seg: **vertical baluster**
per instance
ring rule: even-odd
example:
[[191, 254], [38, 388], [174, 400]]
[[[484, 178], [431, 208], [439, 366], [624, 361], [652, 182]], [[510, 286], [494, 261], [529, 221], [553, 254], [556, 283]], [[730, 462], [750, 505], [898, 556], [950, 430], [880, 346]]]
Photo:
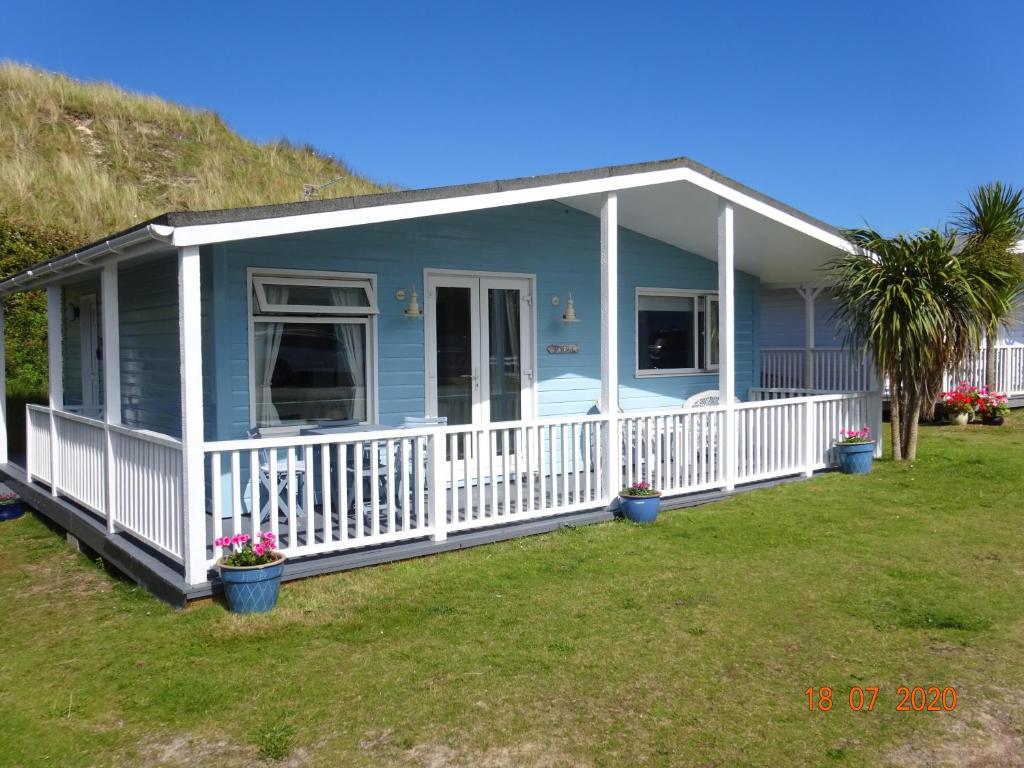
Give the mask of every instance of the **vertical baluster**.
[[489, 490], [490, 506], [488, 518], [495, 518], [498, 514], [498, 483], [499, 465], [497, 453], [497, 432], [493, 430], [489, 429], [485, 434], [488, 452], [487, 457], [487, 473], [490, 485]]
[[589, 422], [582, 425], [583, 433], [583, 449], [584, 453], [583, 460], [584, 482], [584, 500], [590, 502], [592, 498], [592, 463], [591, 459], [592, 455], [593, 422]]
[[459, 500], [457, 472], [459, 435], [452, 432], [449, 436], [449, 480], [451, 499], [451, 503], [449, 506], [452, 512], [452, 518], [451, 522], [454, 524], [459, 522], [459, 511], [460, 507]]
[[540, 451], [539, 459], [542, 478], [541, 497], [537, 510], [544, 510], [553, 508], [557, 494], [557, 479], [554, 473], [554, 445], [549, 425], [543, 425], [538, 427], [539, 438], [538, 443]]
[[580, 488], [579, 465], [581, 453], [580, 438], [577, 427], [581, 425], [575, 425], [570, 423], [568, 427], [570, 439], [570, 466], [573, 480], [572, 485], [572, 503], [578, 504], [580, 500]]
[[[363, 539], [366, 535], [366, 529], [364, 491], [364, 485], [366, 485], [367, 471], [363, 469], [364, 457], [364, 442], [360, 440], [351, 444], [353, 456], [354, 472], [353, 490], [355, 521], [354, 530], [356, 539]], [[371, 487], [369, 492], [373, 495]]]
[[379, 442], [375, 440], [369, 440], [369, 464], [370, 486], [368, 490], [370, 497], [371, 531], [371, 536], [376, 539], [380, 534], [380, 494], [381, 472], [379, 449]]
[[473, 495], [472, 474], [470, 470], [470, 462], [472, 449], [475, 440], [473, 431], [469, 431], [463, 434], [463, 480], [465, 491], [465, 519], [468, 523], [473, 517]]
[[303, 451], [303, 465], [304, 469], [302, 486], [303, 490], [303, 503], [305, 515], [306, 537], [306, 545], [311, 546], [316, 543], [315, 488], [314, 479], [315, 469], [313, 457], [313, 449], [312, 445], [305, 445]]
[[604, 487], [606, 470], [604, 465], [605, 457], [602, 456], [602, 447], [606, 438], [606, 432], [610, 432], [610, 427], [607, 421], [596, 422], [596, 428], [594, 431], [594, 450], [595, 454], [594, 467], [594, 492], [596, 498], [600, 498], [601, 490]]
[[530, 437], [530, 427], [524, 427], [522, 431], [522, 444], [524, 452], [525, 475], [523, 483], [523, 490], [525, 497], [525, 507], [523, 511], [527, 514], [532, 513], [533, 509], [534, 492], [535, 492], [533, 468], [534, 457], [533, 444]]
[[[422, 530], [425, 524], [426, 488], [425, 475], [427, 467], [427, 438], [419, 435], [415, 440], [415, 456], [414, 461], [415, 483], [415, 500], [416, 526], [417, 530]], [[435, 443], [444, 451], [444, 438], [441, 434]], [[432, 487], [429, 492], [443, 495], [445, 489]], [[439, 471], [434, 477], [441, 477]]]
[[475, 453], [475, 479], [477, 490], [477, 510], [476, 519], [483, 519], [487, 516], [486, 476], [489, 465], [489, 457], [485, 456], [483, 443], [487, 437], [488, 452], [490, 434], [481, 429], [473, 430], [473, 446]]
[[336, 447], [336, 459], [337, 473], [336, 482], [338, 503], [337, 508], [339, 520], [339, 539], [342, 543], [349, 539], [348, 522], [348, 476], [347, 463], [348, 445], [339, 442]]
[[288, 546], [295, 549], [298, 545], [297, 528], [297, 512], [296, 507], [297, 501], [295, 448], [289, 445], [286, 449], [287, 465], [287, 495], [288, 507], [287, 511], [288, 527]]
[[[280, 491], [277, 452], [277, 448], [271, 448], [268, 452], [269, 460], [266, 471], [269, 482], [270, 490], [268, 493], [268, 497], [270, 516], [270, 529], [276, 538], [280, 539], [279, 534], [279, 509]], [[263, 471], [261, 467], [260, 472]]]
[[396, 528], [396, 510], [395, 465], [395, 444], [393, 439], [387, 439], [385, 443], [386, 458], [385, 459], [386, 473], [384, 480], [387, 520], [387, 533], [394, 535]]
[[511, 481], [509, 470], [509, 455], [508, 430], [503, 427], [500, 431], [502, 456], [501, 460], [502, 474], [502, 487], [503, 493], [502, 500], [503, 506], [501, 512], [504, 515], [509, 515], [511, 511], [510, 503], [511, 495], [511, 491], [510, 487]]
[[255, 538], [256, 534], [260, 532], [261, 528], [260, 512], [262, 508], [260, 494], [259, 461], [259, 452], [256, 450], [250, 450], [249, 455], [249, 474], [250, 500], [250, 524], [252, 536]]
[[333, 536], [332, 484], [331, 479], [331, 446], [328, 442], [321, 445], [319, 449], [321, 462], [321, 481], [320, 485], [322, 501], [323, 527], [323, 540], [325, 544], [331, 544]]
[[401, 492], [402, 530], [407, 535], [410, 529], [410, 491], [412, 487], [414, 475], [410, 461], [410, 439], [402, 438], [400, 442], [401, 446], [401, 456], [400, 463], [401, 481], [398, 488]]
[[240, 481], [240, 458], [238, 450], [230, 452], [230, 463], [231, 479], [230, 483], [231, 493], [232, 529], [232, 535], [238, 535], [241, 531], [241, 504]]

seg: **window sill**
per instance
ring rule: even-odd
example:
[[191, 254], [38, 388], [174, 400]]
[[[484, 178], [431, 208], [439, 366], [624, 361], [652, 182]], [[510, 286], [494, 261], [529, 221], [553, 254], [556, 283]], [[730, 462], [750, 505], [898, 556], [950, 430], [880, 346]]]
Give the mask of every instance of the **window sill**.
[[705, 376], [718, 375], [718, 369], [682, 369], [660, 370], [636, 370], [633, 377], [638, 379], [647, 378], [680, 377]]

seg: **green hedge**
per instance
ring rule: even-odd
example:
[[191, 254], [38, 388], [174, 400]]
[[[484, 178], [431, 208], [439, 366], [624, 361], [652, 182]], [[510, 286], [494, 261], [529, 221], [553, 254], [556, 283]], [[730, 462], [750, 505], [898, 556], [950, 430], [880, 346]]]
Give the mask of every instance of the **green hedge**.
[[[7, 392], [11, 396], [30, 401], [46, 396], [48, 379], [46, 298], [43, 290], [13, 294], [4, 300], [6, 348]], [[34, 264], [65, 253], [76, 245], [76, 239], [68, 233], [54, 230], [46, 230], [18, 223], [0, 211], [0, 278], [5, 278]]]

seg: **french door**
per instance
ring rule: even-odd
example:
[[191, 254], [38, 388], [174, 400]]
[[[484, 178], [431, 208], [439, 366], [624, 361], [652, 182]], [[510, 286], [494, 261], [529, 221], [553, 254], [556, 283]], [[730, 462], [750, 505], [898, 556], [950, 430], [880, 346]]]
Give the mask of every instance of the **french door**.
[[534, 354], [535, 336], [532, 305], [532, 281], [530, 277], [438, 273], [428, 273], [426, 281], [427, 305], [426, 313], [427, 415], [446, 417], [449, 425], [482, 424], [534, 418]]

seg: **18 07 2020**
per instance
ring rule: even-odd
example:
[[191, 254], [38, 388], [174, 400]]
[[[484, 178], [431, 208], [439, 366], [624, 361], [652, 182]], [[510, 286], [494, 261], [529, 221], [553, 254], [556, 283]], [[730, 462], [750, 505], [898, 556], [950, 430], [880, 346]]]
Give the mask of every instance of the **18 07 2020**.
[[[808, 687], [804, 692], [807, 699], [808, 711], [828, 712], [844, 705], [851, 711], [859, 712], [863, 711], [870, 712], [881, 706], [888, 706], [888, 696], [877, 686], [852, 686], [844, 696], [842, 691], [836, 691], [831, 687]], [[898, 686], [895, 691], [895, 696], [891, 698], [896, 712], [952, 712], [958, 707], [958, 697], [956, 689], [950, 686]]]

